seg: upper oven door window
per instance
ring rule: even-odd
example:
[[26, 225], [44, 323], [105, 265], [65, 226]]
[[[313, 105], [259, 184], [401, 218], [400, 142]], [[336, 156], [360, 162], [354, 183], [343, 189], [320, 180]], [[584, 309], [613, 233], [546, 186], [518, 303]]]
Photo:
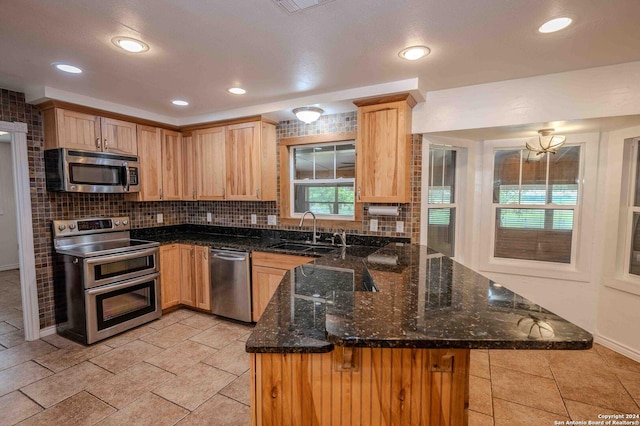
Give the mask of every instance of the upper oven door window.
[[150, 249], [136, 251], [110, 256], [100, 256], [87, 259], [85, 263], [85, 287], [89, 288], [137, 277], [158, 271], [157, 259], [158, 249], [154, 247]]

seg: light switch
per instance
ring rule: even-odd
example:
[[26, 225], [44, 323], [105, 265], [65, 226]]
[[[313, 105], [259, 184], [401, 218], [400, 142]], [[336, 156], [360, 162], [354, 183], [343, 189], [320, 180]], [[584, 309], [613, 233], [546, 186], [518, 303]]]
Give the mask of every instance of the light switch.
[[212, 214], [211, 212], [207, 212], [206, 219], [207, 223], [211, 223], [212, 221]]
[[378, 230], [378, 220], [376, 219], [371, 219], [370, 222], [370, 231], [373, 232], [377, 232]]
[[257, 215], [255, 214], [251, 214], [251, 224], [257, 224]]
[[276, 225], [276, 215], [269, 215], [267, 216], [268, 220], [268, 225]]
[[157, 223], [161, 224], [162, 222], [163, 224], [163, 215], [162, 213], [158, 213], [157, 216]]
[[396, 221], [396, 232], [399, 233], [404, 233], [404, 222], [402, 221]]

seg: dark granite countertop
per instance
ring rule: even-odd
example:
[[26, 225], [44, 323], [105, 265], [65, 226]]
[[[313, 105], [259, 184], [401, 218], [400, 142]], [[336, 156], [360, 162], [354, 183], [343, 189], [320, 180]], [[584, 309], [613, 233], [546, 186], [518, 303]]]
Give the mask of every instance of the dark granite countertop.
[[390, 244], [366, 255], [328, 255], [288, 272], [247, 342], [247, 352], [329, 352], [335, 345], [353, 347], [420, 348], [470, 348], [535, 349], [589, 349], [593, 343], [591, 334], [502, 286], [448, 258], [422, 246], [403, 244]]
[[321, 256], [310, 253], [293, 252], [270, 247], [284, 240], [304, 241], [311, 233], [237, 228], [212, 227], [197, 225], [178, 226], [132, 230], [132, 237], [167, 243], [187, 243], [222, 248], [313, 256], [312, 262], [287, 272], [246, 344], [247, 352], [330, 352], [335, 346], [406, 348], [470, 348], [535, 349], [589, 349], [593, 343], [591, 334], [562, 318], [509, 290], [508, 283], [496, 283], [464, 266], [423, 246], [397, 242], [392, 239], [349, 235], [349, 242], [356, 245]]

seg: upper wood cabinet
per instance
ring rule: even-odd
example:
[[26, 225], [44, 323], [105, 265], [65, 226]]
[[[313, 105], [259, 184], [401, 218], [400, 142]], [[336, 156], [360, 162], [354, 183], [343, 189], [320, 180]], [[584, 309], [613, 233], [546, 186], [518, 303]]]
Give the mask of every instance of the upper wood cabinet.
[[162, 130], [157, 127], [138, 125], [138, 130], [140, 174], [140, 192], [126, 194], [125, 199], [132, 201], [145, 201], [178, 200], [182, 199], [182, 151], [180, 134], [174, 131]]
[[57, 108], [51, 108], [44, 111], [45, 141], [45, 149], [64, 148], [115, 153], [129, 155], [137, 155], [138, 153], [135, 123]]
[[225, 200], [249, 200], [276, 201], [276, 144], [275, 125], [259, 121], [226, 126], [226, 193]]
[[183, 187], [182, 180], [182, 150], [180, 133], [173, 131], [162, 129], [162, 136], [162, 200], [181, 200]]
[[198, 130], [194, 131], [193, 136], [195, 148], [195, 162], [196, 176], [195, 181], [196, 195], [198, 200], [223, 200], [225, 196], [225, 127], [215, 127], [213, 128]]
[[416, 101], [408, 94], [371, 99], [353, 102], [358, 106], [358, 128], [356, 142], [356, 180], [357, 202], [386, 202], [405, 203], [410, 202], [411, 135], [411, 111]]
[[181, 137], [182, 161], [182, 200], [189, 201], [193, 201], [197, 200], [196, 181], [195, 183], [196, 175], [196, 154], [195, 145], [192, 132], [182, 133]]

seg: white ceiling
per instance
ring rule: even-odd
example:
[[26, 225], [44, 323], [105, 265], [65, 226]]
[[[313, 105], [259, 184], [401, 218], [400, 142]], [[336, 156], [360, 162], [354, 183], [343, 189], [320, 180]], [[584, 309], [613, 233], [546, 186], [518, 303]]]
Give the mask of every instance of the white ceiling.
[[[354, 109], [349, 100], [392, 90], [420, 92], [574, 70], [640, 60], [640, 0], [337, 0], [290, 15], [270, 0], [164, 0], [146, 1], [120, 0], [23, 0], [3, 1], [0, 17], [0, 87], [26, 92], [29, 101], [52, 97], [179, 124], [261, 113], [291, 120], [290, 108], [316, 103], [330, 112]], [[118, 35], [139, 38], [152, 48], [145, 54], [130, 54], [116, 48], [109, 40]], [[538, 26], [549, 18], [570, 15], [576, 23], [563, 32], [544, 35], [537, 32]], [[396, 54], [404, 47], [416, 44], [429, 45], [432, 55], [415, 63], [401, 60]], [[63, 60], [85, 69], [83, 75], [64, 75], [50, 65]], [[229, 95], [225, 89], [239, 84], [249, 92], [243, 96]], [[180, 108], [169, 103], [173, 98], [187, 99], [192, 105]]]

